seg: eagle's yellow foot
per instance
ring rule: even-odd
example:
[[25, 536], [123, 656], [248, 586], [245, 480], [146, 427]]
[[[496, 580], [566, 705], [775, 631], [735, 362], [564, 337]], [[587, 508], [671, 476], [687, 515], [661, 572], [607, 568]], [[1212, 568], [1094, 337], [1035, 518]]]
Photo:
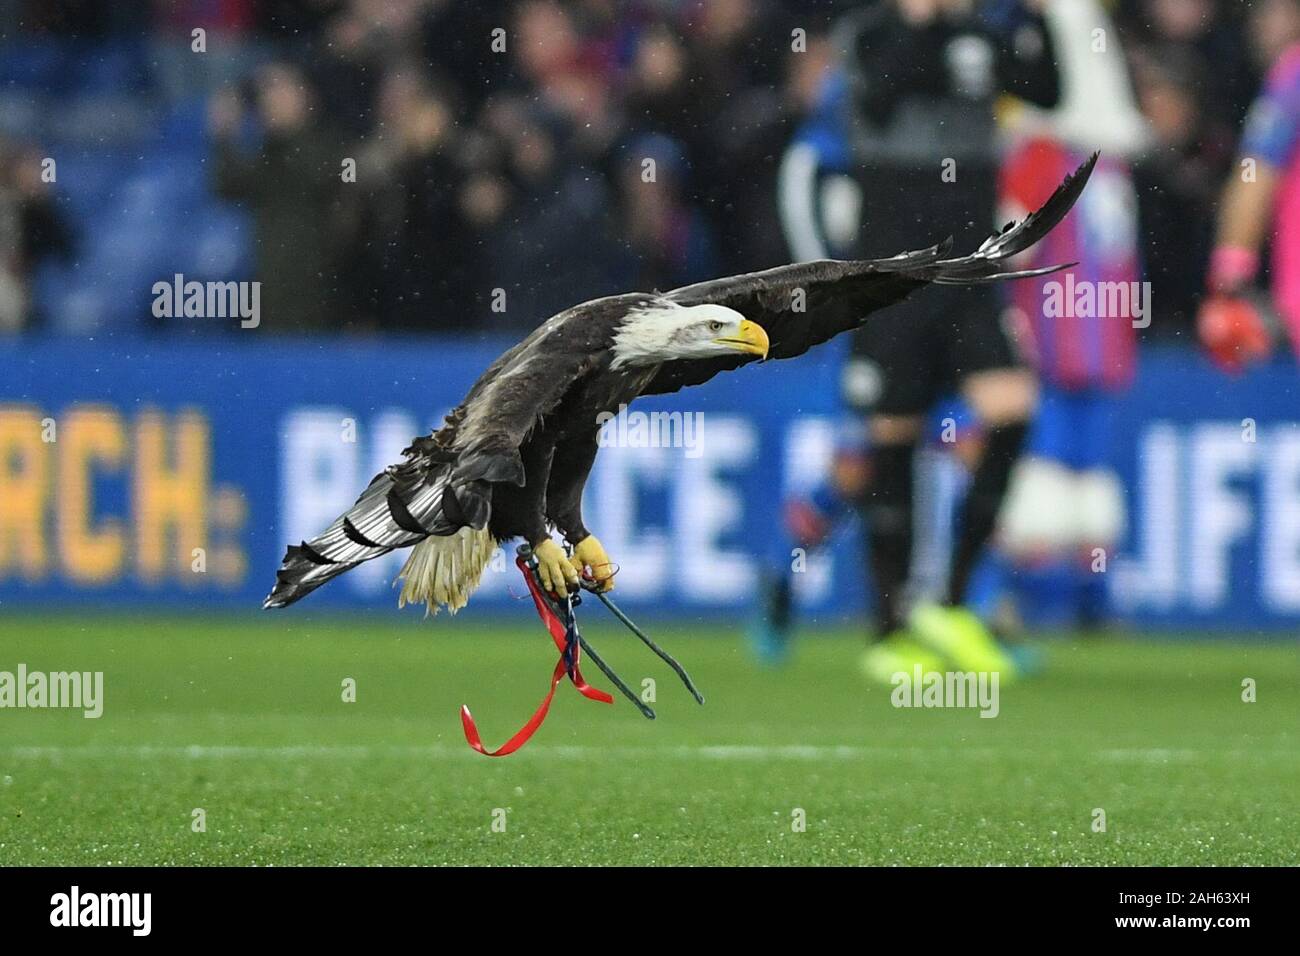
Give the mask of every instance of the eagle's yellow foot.
[[533, 552], [538, 563], [538, 574], [545, 590], [560, 597], [571, 591], [576, 592], [579, 587], [579, 575], [560, 546], [554, 541], [548, 538], [533, 547]]
[[595, 581], [599, 591], [608, 591], [613, 589], [615, 568], [598, 539], [593, 535], [589, 535], [574, 546], [573, 554], [569, 560], [576, 573], [581, 574], [587, 573], [590, 578]]

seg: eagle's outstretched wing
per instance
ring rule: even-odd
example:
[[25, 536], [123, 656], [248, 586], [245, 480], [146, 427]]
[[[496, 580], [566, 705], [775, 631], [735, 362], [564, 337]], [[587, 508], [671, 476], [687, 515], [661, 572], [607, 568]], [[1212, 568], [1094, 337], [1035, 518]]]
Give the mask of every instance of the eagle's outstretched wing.
[[[862, 323], [868, 314], [897, 302], [925, 284], [975, 284], [1041, 275], [1069, 267], [1070, 263], [1026, 271], [1008, 271], [1004, 267], [1007, 260], [1037, 243], [1066, 216], [1082, 191], [1098, 158], [1096, 153], [1062, 183], [1041, 208], [986, 240], [973, 255], [948, 259], [951, 241], [887, 259], [847, 261], [825, 260], [796, 264], [744, 275], [694, 284], [669, 292], [666, 297], [685, 306], [713, 303], [730, 307], [763, 327], [770, 340], [768, 359], [792, 358]], [[717, 374], [756, 360], [753, 355], [667, 362], [641, 394], [662, 394], [705, 382]]]

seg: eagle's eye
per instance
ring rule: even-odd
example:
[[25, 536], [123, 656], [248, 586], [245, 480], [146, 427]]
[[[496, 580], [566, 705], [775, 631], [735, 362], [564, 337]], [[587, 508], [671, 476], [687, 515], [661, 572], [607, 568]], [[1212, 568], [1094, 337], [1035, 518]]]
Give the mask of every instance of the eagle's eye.
[[723, 327], [723, 322], [715, 320], [709, 323], [709, 327], [710, 331], [715, 332], [721, 331]]

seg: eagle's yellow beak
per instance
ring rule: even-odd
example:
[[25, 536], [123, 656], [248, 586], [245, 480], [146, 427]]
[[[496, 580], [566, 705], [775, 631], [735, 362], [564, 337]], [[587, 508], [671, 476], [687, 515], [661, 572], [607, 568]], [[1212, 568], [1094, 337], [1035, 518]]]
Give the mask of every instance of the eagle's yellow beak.
[[766, 358], [769, 350], [769, 339], [765, 330], [759, 324], [743, 318], [739, 324], [737, 336], [731, 337], [725, 337], [714, 339], [715, 343], [724, 345], [737, 351]]

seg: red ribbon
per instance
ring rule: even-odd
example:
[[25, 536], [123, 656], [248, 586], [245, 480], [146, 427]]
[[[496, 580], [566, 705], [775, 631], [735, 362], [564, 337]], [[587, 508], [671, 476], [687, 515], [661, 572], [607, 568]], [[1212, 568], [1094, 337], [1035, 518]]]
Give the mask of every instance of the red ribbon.
[[557, 687], [567, 674], [576, 689], [586, 698], [606, 703], [613, 703], [612, 695], [590, 686], [582, 676], [579, 665], [580, 648], [575, 639], [573, 646], [573, 666], [570, 672], [564, 657], [568, 642], [569, 629], [554, 611], [522, 557], [518, 557], [515, 562], [523, 574], [538, 613], [560, 652], [560, 657], [553, 671], [549, 691], [529, 720], [508, 741], [495, 751], [488, 751], [483, 745], [468, 706], [462, 704], [461, 719], [466, 739], [470, 747], [481, 754], [492, 757], [506, 756], [520, 749], [541, 726], [547, 715]]

